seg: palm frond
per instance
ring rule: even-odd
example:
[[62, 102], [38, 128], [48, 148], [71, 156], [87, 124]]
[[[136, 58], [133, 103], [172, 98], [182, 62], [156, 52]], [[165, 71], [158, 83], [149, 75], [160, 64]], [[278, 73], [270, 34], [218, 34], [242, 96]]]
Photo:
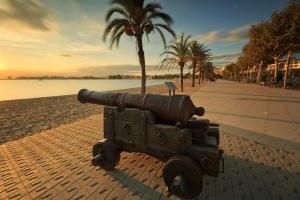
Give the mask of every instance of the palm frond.
[[176, 57], [177, 55], [177, 54], [171, 51], [164, 51], [160, 56], [167, 54], [167, 55], [170, 54]]
[[185, 46], [189, 46], [189, 40], [191, 37], [191, 35], [188, 35], [184, 40], [183, 44], [181, 45]]
[[144, 11], [145, 14], [152, 13], [156, 11], [157, 10], [163, 9], [162, 8], [162, 6], [160, 4], [156, 3], [152, 2], [154, 3], [149, 3], [145, 6]]
[[159, 27], [160, 27], [164, 29], [168, 32], [175, 38], [176, 38], [176, 34], [174, 30], [168, 26], [164, 24], [157, 23], [153, 25]]
[[122, 25], [126, 23], [129, 23], [129, 21], [125, 19], [118, 18], [116, 19], [115, 19], [108, 24], [104, 32], [103, 37], [103, 41], [106, 41], [107, 36], [113, 28], [114, 27], [119, 25], [122, 24]]
[[124, 30], [123, 26], [124, 25], [120, 23], [119, 25], [114, 26], [113, 30], [111, 34], [111, 39], [112, 39], [117, 35], [120, 30], [120, 29]]
[[127, 19], [129, 19], [129, 13], [127, 11], [120, 7], [115, 7], [111, 9], [107, 12], [106, 17], [106, 22], [109, 22], [110, 19], [113, 14], [116, 13], [120, 14], [126, 18]]
[[117, 46], [118, 48], [120, 39], [124, 32], [124, 29], [122, 29], [114, 36], [116, 37], [112, 38], [110, 46], [110, 49], [112, 49], [113, 45], [116, 44], [116, 48]]
[[154, 12], [148, 16], [147, 19], [148, 20], [160, 18], [161, 19], [169, 26], [173, 23], [173, 19], [167, 14], [162, 12]]
[[164, 46], [165, 49], [166, 47], [166, 40], [163, 33], [162, 32], [159, 28], [155, 27], [153, 28], [156, 30], [157, 30], [163, 42]]
[[180, 52], [180, 47], [179, 47], [176, 45], [169, 45], [168, 48], [171, 52], [172, 50], [177, 56]]
[[135, 1], [129, 0], [112, 0], [111, 3], [112, 4], [118, 5], [119, 6], [123, 8], [127, 11], [130, 16], [130, 18], [133, 14], [136, 7], [143, 7], [139, 5], [143, 5], [144, 1], [142, 0], [133, 0]]
[[174, 63], [176, 61], [175, 58], [167, 58], [163, 59], [160, 63], [160, 64], [162, 67], [166, 65], [167, 64]]
[[149, 44], [150, 41], [149, 36], [149, 33], [146, 33], [146, 37]]
[[160, 69], [165, 69], [163, 68], [168, 69], [175, 67], [177, 65], [177, 61], [175, 57], [166, 57], [166, 58], [162, 60], [159, 64]]

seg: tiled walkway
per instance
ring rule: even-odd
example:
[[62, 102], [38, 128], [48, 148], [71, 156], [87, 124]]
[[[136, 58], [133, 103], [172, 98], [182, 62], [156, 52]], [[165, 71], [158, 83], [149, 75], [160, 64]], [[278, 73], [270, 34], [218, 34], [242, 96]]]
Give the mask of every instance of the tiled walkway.
[[[134, 153], [122, 153], [120, 163], [115, 171], [107, 172], [99, 168], [90, 165], [91, 155], [91, 149], [94, 143], [102, 137], [102, 116], [96, 115], [89, 118], [67, 125], [15, 141], [6, 143], [0, 146], [0, 199], [98, 199], [154, 199], [176, 199], [176, 197], [168, 195], [161, 176], [163, 163], [144, 154]], [[300, 154], [288, 152], [274, 147], [260, 144], [254, 141], [227, 134], [221, 134], [221, 145], [225, 152], [225, 174], [218, 178], [204, 177], [204, 188], [198, 199], [281, 199], [293, 200], [300, 199]]]
[[300, 153], [300, 91], [290, 90], [286, 90], [278, 88], [274, 88], [263, 86], [259, 86], [255, 84], [241, 83], [230, 81], [219, 80], [215, 82], [209, 82], [203, 87], [191, 95], [194, 101], [197, 105], [201, 105], [206, 109], [206, 113], [205, 117], [220, 124], [222, 131], [228, 133], [240, 136], [266, 144], [276, 145], [278, 147]]

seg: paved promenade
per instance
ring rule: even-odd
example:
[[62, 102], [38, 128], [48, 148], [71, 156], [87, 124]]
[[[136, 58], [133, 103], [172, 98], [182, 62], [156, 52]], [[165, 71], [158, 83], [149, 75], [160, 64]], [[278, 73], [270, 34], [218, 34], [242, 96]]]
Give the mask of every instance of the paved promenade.
[[[120, 163], [114, 172], [107, 172], [99, 168], [90, 165], [92, 145], [98, 140], [102, 138], [101, 132], [102, 128], [101, 115], [96, 115], [83, 120], [15, 141], [5, 143], [0, 146], [0, 199], [93, 199], [97, 200], [106, 199], [114, 200], [121, 199], [177, 199], [173, 196], [168, 196], [162, 177], [162, 163], [144, 154], [134, 153], [122, 153]], [[204, 176], [204, 188], [198, 199], [279, 199], [295, 200], [300, 198], [300, 154], [285, 151], [278, 148], [260, 144], [254, 141], [227, 134], [221, 134], [221, 145], [225, 152], [225, 174], [217, 178]]]
[[224, 132], [248, 138], [262, 143], [274, 145], [279, 147], [298, 152], [300, 152], [300, 91], [287, 90], [263, 86], [259, 86], [255, 84], [240, 83], [229, 81], [218, 80], [217, 82], [213, 83], [208, 82], [206, 85], [192, 95], [193, 100], [196, 104], [204, 106], [206, 110], [206, 114], [205, 117], [221, 124], [221, 130]]
[[[178, 199], [167, 194], [162, 177], [162, 171], [163, 163], [147, 155], [138, 153], [122, 153], [120, 163], [114, 172], [107, 172], [99, 168], [90, 165], [92, 145], [102, 137], [102, 115], [94, 115], [88, 118], [34, 135], [0, 145], [0, 199], [93, 199], [97, 200], [106, 199], [112, 200], [125, 199], [146, 199], [150, 200], [165, 199]], [[220, 145], [225, 151], [225, 173], [216, 178], [205, 176], [203, 191], [197, 199], [254, 199], [279, 199], [296, 200], [300, 199], [300, 154], [274, 146], [262, 144], [254, 140], [227, 133], [222, 131]], [[208, 107], [208, 112], [207, 116], [222, 119], [222, 115], [211, 112], [217, 112], [214, 108], [220, 108], [217, 100], [208, 100], [216, 95], [215, 90], [219, 89], [225, 93], [236, 93], [240, 86], [230, 82], [217, 82], [208, 84], [193, 95], [194, 99], [206, 92], [211, 97], [201, 97], [201, 104]], [[243, 101], [230, 100], [233, 94], [226, 94], [229, 101], [241, 102]], [[220, 105], [226, 99], [224, 94], [224, 98], [218, 97]], [[253, 105], [247, 112], [253, 114], [252, 108], [257, 109]], [[249, 90], [255, 86], [245, 85]], [[239, 92], [245, 94], [245, 89]], [[219, 112], [226, 112], [225, 109]], [[237, 102], [234, 106], [238, 106]]]

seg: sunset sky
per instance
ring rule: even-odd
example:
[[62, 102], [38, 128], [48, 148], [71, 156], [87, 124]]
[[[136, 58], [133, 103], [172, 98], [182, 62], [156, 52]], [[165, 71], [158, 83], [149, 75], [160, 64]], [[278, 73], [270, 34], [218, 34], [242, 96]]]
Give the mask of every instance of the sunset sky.
[[[102, 34], [105, 27], [104, 15], [109, 8], [109, 0], [0, 0], [0, 78], [23, 76], [55, 75], [74, 76], [88, 75], [99, 76], [113, 74], [135, 74], [139, 72], [139, 66], [134, 39], [126, 36], [121, 40], [119, 48], [109, 49], [109, 43], [103, 43]], [[242, 47], [246, 44], [248, 27], [252, 24], [269, 19], [273, 11], [281, 9], [287, 4], [288, 0], [253, 0], [249, 1], [241, 0], [160, 0], [165, 12], [169, 13], [174, 19], [173, 29], [179, 34], [183, 32], [193, 35], [193, 38], [208, 45], [214, 56], [214, 63], [216, 67], [232, 62], [240, 55]], [[150, 35], [150, 43], [144, 39], [145, 52], [148, 74], [155, 73], [161, 58], [160, 55], [163, 50], [163, 45], [158, 35]], [[166, 33], [168, 40], [172, 38]]]

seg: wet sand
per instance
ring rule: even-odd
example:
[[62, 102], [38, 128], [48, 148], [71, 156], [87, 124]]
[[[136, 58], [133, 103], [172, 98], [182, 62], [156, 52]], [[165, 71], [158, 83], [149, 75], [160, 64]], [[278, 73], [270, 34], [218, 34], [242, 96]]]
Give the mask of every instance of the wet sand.
[[[66, 96], [47, 97], [30, 99], [18, 100], [0, 101], [0, 144], [34, 134], [65, 124], [73, 122], [83, 118], [86, 118], [92, 115], [102, 113], [102, 107], [100, 106], [88, 104], [80, 104], [77, 100], [77, 95], [68, 95]], [[168, 92], [165, 85], [147, 86], [147, 93], [164, 94]], [[184, 84], [185, 88], [185, 94], [190, 94], [197, 89], [191, 87], [191, 80], [185, 80]], [[121, 91], [119, 92], [140, 93], [140, 88], [135, 88], [131, 89], [119, 90], [113, 92]], [[178, 81], [176, 83], [178, 89], [179, 87]]]

